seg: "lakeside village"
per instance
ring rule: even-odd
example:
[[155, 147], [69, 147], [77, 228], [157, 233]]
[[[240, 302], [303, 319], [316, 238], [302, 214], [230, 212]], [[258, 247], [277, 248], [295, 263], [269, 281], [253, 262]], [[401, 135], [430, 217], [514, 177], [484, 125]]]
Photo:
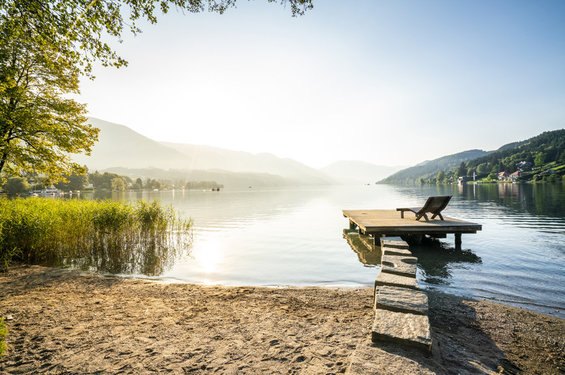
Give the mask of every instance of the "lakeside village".
[[78, 195], [83, 192], [105, 191], [109, 192], [142, 191], [185, 190], [193, 190], [220, 191], [224, 186], [214, 181], [178, 181], [162, 180], [147, 178], [144, 180], [140, 178], [133, 179], [128, 176], [108, 172], [102, 173], [97, 172], [80, 175], [74, 174], [69, 176], [65, 176], [65, 181], [61, 181], [54, 184], [46, 184], [39, 176], [19, 177], [15, 177], [7, 178], [6, 183], [2, 186], [0, 194], [11, 196], [22, 196], [49, 197], [67, 195]]
[[431, 178], [427, 180], [420, 179], [420, 183], [434, 183], [439, 184], [456, 182], [460, 185], [470, 183], [480, 184], [487, 183], [519, 183], [552, 182], [565, 182], [565, 163], [561, 163], [554, 161], [546, 164], [538, 165], [528, 161], [520, 161], [516, 163], [514, 168], [507, 166], [499, 165], [495, 165], [489, 170], [487, 163], [481, 164], [476, 167], [468, 167], [466, 163], [462, 162], [459, 167], [454, 170], [448, 172], [442, 171], [438, 172], [436, 178]]

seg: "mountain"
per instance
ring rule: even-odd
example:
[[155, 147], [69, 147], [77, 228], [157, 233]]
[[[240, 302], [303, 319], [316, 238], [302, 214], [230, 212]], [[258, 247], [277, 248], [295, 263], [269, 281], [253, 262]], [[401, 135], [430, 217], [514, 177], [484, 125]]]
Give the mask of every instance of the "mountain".
[[338, 182], [345, 183], [371, 183], [382, 179], [403, 168], [404, 167], [382, 166], [360, 161], [338, 161], [320, 169], [320, 170]]
[[73, 155], [73, 159], [77, 162], [83, 165], [87, 165], [90, 170], [100, 170], [112, 167], [145, 168], [145, 167], [164, 168], [183, 168], [185, 156], [177, 151], [161, 144], [134, 131], [128, 127], [94, 118], [90, 118], [88, 123], [100, 129], [99, 140], [94, 146], [91, 156], [81, 155]]
[[435, 177], [439, 171], [449, 169], [458, 166], [463, 162], [471, 160], [487, 155], [490, 152], [482, 151], [484, 150], [473, 149], [454, 154], [441, 157], [433, 160], [425, 161], [415, 166], [407, 168], [397, 172], [381, 181], [381, 183], [413, 183], [418, 181], [421, 179], [427, 180], [429, 178]]
[[159, 173], [169, 170], [178, 181], [183, 174], [187, 180], [210, 179], [229, 187], [228, 181], [237, 182], [238, 186], [242, 185], [273, 186], [296, 184], [327, 184], [333, 182], [331, 178], [319, 171], [291, 159], [280, 158], [270, 154], [254, 154], [205, 146], [171, 143], [160, 143], [142, 135], [125, 126], [90, 117], [89, 122], [100, 130], [99, 140], [93, 148], [92, 156], [80, 155], [73, 156], [74, 160], [92, 170], [106, 170], [120, 168], [132, 170], [144, 171], [144, 177], [158, 178]]
[[286, 158], [280, 158], [271, 154], [267, 153], [254, 154], [246, 152], [229, 150], [208, 146], [162, 142], [161, 144], [183, 154], [190, 163], [187, 168], [192, 169], [206, 170], [211, 169], [220, 169], [233, 172], [262, 173], [274, 174], [297, 181], [307, 180], [311, 183], [326, 184], [332, 182], [328, 176], [317, 170], [309, 167], [294, 160]]

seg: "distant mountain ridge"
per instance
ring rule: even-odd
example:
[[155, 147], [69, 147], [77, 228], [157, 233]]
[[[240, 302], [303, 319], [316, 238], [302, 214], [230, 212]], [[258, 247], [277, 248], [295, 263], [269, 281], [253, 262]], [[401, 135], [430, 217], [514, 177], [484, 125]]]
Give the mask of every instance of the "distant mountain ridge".
[[381, 183], [413, 183], [422, 179], [426, 180], [437, 175], [438, 172], [443, 170], [452, 168], [458, 166], [461, 162], [465, 162], [488, 154], [489, 152], [477, 149], [473, 149], [454, 154], [441, 157], [436, 159], [425, 161], [414, 166], [401, 170], [382, 180]]
[[267, 153], [254, 154], [246, 152], [229, 150], [208, 146], [185, 144], [166, 142], [161, 142], [161, 144], [185, 155], [190, 164], [184, 168], [195, 170], [204, 170], [219, 169], [233, 172], [256, 173], [265, 173], [277, 175], [294, 180], [306, 180], [311, 183], [322, 184], [327, 184], [333, 181], [324, 174], [315, 169], [288, 158], [280, 158], [274, 155]]
[[125, 126], [90, 117], [89, 122], [100, 130], [99, 140], [95, 145], [91, 156], [81, 155], [73, 155], [73, 159], [91, 170], [135, 170], [145, 177], [160, 178], [163, 174], [178, 179], [183, 175], [188, 179], [214, 180], [228, 186], [230, 181], [239, 185], [275, 186], [297, 184], [327, 184], [335, 182], [331, 178], [322, 172], [291, 159], [283, 159], [267, 153], [259, 154], [228, 150], [213, 147], [171, 143], [160, 143], [142, 135]]
[[168, 142], [158, 142], [144, 136], [125, 126], [95, 118], [90, 118], [89, 122], [100, 130], [99, 140], [95, 145], [91, 156], [81, 155], [73, 155], [73, 159], [91, 170], [107, 171], [132, 177], [155, 178], [174, 181], [187, 180], [213, 180], [226, 186], [276, 186], [305, 184], [364, 183], [374, 182], [396, 171], [402, 167], [381, 166], [359, 161], [339, 161], [320, 169], [312, 168], [292, 159], [278, 157], [268, 153], [251, 154], [247, 152], [230, 150], [209, 146]]

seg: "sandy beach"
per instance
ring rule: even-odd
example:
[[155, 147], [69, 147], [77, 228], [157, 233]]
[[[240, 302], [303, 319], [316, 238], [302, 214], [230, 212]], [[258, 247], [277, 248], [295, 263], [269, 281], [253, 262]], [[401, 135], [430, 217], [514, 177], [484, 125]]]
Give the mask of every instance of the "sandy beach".
[[351, 360], [363, 352], [363, 361], [370, 362], [374, 373], [392, 373], [390, 358], [406, 362], [405, 373], [488, 373], [563, 374], [565, 370], [565, 320], [486, 301], [478, 301], [429, 291], [431, 327], [434, 343], [431, 355], [391, 345], [371, 346], [369, 338], [373, 315], [371, 289], [226, 287], [185, 284], [171, 284], [93, 275], [38, 266], [15, 266], [6, 273], [0, 273], [0, 316], [6, 317], [8, 350], [0, 359], [0, 374], [46, 373], [51, 374], [124, 374], [151, 373], [193, 374], [335, 374], [352, 372]]

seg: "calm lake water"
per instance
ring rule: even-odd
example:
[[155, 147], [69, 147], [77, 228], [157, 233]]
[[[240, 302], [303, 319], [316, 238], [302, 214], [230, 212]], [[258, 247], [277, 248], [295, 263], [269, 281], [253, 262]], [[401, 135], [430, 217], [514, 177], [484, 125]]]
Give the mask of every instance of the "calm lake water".
[[348, 223], [341, 213], [343, 209], [393, 208], [403, 206], [419, 206], [431, 195], [454, 195], [445, 211], [446, 215], [482, 224], [484, 229], [476, 234], [463, 234], [463, 251], [455, 251], [453, 235], [441, 240], [440, 245], [411, 248], [419, 260], [417, 277], [421, 287], [436, 289], [454, 294], [480, 297], [499, 301], [565, 318], [565, 184], [505, 185], [433, 186], [413, 187], [381, 185], [359, 186], [337, 186], [209, 191], [154, 192], [113, 194], [112, 198], [124, 200], [157, 199], [166, 204], [171, 204], [183, 215], [190, 216], [194, 222], [193, 244], [186, 254], [178, 257], [159, 277], [170, 280], [197, 283], [233, 285], [288, 286], [372, 286], [380, 267], [370, 254], [357, 253], [344, 236]]

